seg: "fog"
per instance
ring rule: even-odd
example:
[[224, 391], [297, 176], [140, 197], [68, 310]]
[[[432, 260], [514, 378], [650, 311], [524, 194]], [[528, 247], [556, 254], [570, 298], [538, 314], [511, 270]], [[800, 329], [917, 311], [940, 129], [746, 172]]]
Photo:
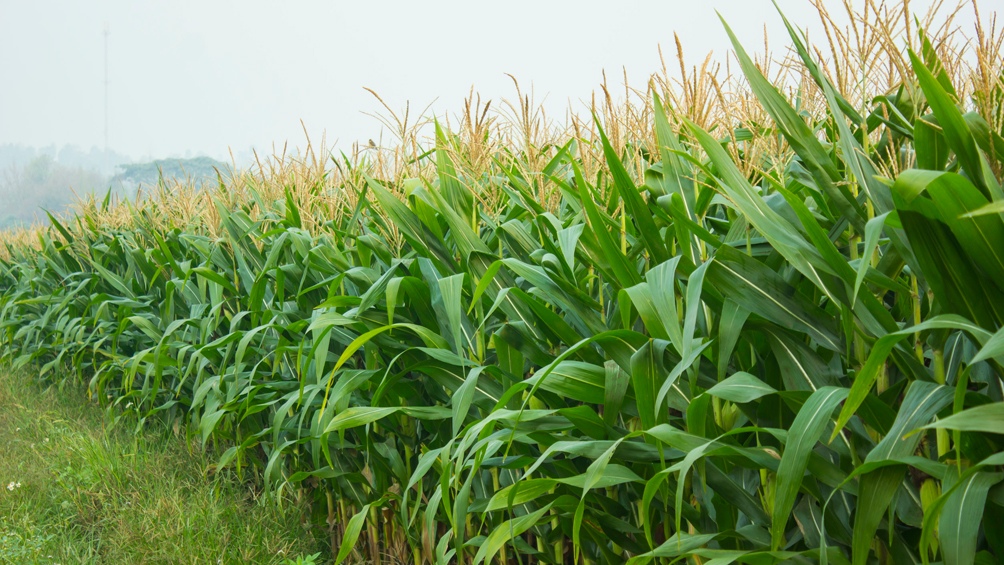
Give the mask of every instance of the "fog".
[[[668, 58], [675, 58], [674, 33], [678, 33], [689, 61], [700, 61], [710, 50], [724, 58], [729, 42], [715, 11], [720, 12], [751, 50], [763, 51], [765, 29], [776, 48], [787, 44], [787, 34], [770, 0], [675, 2], [661, 0], [460, 2], [267, 1], [31, 1], [0, 0], [0, 167], [28, 164], [9, 155], [50, 152], [61, 166], [90, 168], [110, 176], [120, 162], [203, 155], [225, 161], [245, 159], [252, 147], [266, 152], [288, 140], [294, 145], [304, 145], [304, 130], [346, 149], [354, 140], [380, 139], [381, 123], [365, 114], [382, 111], [379, 103], [363, 87], [374, 89], [394, 108], [430, 106], [437, 116], [457, 112], [472, 85], [486, 99], [511, 98], [515, 93], [509, 73], [555, 116], [589, 98], [606, 69], [613, 85], [622, 82], [622, 68], [638, 84], [659, 67], [659, 45]], [[777, 1], [790, 20], [811, 31], [817, 28], [817, 13], [806, 0]], [[57, 157], [69, 144], [68, 154], [93, 155], [87, 163], [63, 162]], [[107, 146], [105, 134], [105, 33], [107, 28]], [[914, 1], [910, 5], [921, 14], [932, 2]]]

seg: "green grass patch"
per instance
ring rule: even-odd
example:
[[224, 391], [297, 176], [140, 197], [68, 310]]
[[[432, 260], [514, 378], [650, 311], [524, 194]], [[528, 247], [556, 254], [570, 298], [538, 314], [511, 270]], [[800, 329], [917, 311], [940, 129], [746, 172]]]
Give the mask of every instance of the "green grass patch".
[[0, 476], [0, 563], [279, 563], [315, 552], [316, 540], [301, 524], [302, 509], [292, 504], [281, 505], [229, 476], [208, 474], [213, 458], [185, 439], [153, 425], [137, 436], [126, 425], [107, 430], [104, 410], [87, 401], [83, 390], [71, 386], [38, 388], [27, 371], [5, 370], [0, 371]]

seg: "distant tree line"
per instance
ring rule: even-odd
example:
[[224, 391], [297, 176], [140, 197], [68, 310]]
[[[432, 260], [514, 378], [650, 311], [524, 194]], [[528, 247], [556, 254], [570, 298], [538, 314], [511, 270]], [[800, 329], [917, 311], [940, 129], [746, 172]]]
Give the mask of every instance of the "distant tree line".
[[85, 151], [73, 146], [36, 148], [12, 144], [2, 144], [0, 148], [0, 230], [38, 223], [49, 223], [45, 212], [62, 213], [69, 209], [77, 200], [91, 194], [105, 195], [109, 191], [116, 196], [133, 197], [140, 188], [156, 186], [160, 178], [181, 180], [194, 183], [215, 182], [217, 171], [224, 172], [228, 169], [225, 164], [207, 157], [173, 158], [134, 163], [122, 154], [94, 149]]
[[121, 172], [115, 175], [112, 180], [135, 186], [156, 185], [162, 177], [166, 179], [173, 178], [192, 182], [196, 184], [207, 182], [213, 182], [217, 180], [217, 172], [225, 174], [228, 168], [225, 164], [209, 157], [197, 157], [188, 159], [182, 159], [172, 158], [140, 163], [131, 163], [119, 165]]

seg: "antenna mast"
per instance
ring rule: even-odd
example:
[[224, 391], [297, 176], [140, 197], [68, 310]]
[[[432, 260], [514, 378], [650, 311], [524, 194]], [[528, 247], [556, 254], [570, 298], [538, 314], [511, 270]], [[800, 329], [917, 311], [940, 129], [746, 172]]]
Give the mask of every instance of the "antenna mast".
[[108, 89], [109, 85], [108, 74], [108, 38], [110, 33], [109, 24], [105, 22], [103, 31], [104, 41], [104, 144], [106, 167], [107, 165], [109, 145], [108, 112]]

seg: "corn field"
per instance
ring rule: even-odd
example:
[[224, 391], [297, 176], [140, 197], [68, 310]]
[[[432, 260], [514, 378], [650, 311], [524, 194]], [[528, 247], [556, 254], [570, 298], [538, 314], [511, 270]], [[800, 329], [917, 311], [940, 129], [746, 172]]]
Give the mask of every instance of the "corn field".
[[594, 100], [593, 116], [556, 129], [525, 94], [498, 113], [472, 99], [456, 124], [437, 123], [433, 147], [423, 147], [407, 112], [388, 118], [401, 143], [330, 159], [313, 154], [278, 156], [202, 190], [170, 185], [136, 202], [90, 201], [49, 228], [6, 235], [0, 282], [0, 344], [9, 364], [36, 366], [46, 379], [79, 379], [115, 416], [172, 422], [223, 452], [218, 465], [311, 504], [313, 525], [330, 533], [334, 562], [401, 563], [997, 563], [1004, 558], [1004, 61], [1001, 30], [982, 23], [967, 43], [943, 13], [915, 20], [907, 5], [870, 2], [847, 10], [847, 27], [818, 3], [827, 41], [815, 45], [791, 22], [788, 57], [754, 59], [732, 35], [734, 72], [712, 64], [660, 74], [620, 103], [606, 87]]

